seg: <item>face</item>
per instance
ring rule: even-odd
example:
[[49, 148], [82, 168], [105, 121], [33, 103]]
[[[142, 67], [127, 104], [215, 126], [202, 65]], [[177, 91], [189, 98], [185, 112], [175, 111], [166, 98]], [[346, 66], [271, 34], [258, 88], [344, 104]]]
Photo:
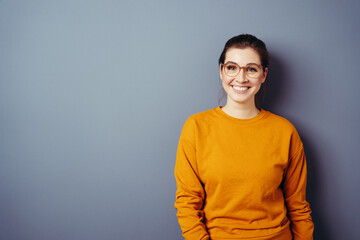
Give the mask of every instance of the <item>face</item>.
[[[230, 77], [226, 75], [224, 71], [224, 67], [220, 66], [220, 76], [222, 83], [224, 89], [227, 94], [227, 104], [255, 104], [255, 95], [259, 90], [263, 82], [264, 84], [267, 74], [268, 70], [266, 67], [265, 71], [261, 67], [261, 72], [259, 76], [255, 78], [248, 77], [245, 72], [244, 68], [241, 69], [238, 75], [234, 77]], [[261, 65], [260, 57], [256, 51], [251, 48], [240, 49], [238, 48], [231, 48], [227, 50], [225, 58], [224, 64], [231, 62], [235, 63], [241, 67], [243, 67], [253, 63], [259, 65]]]

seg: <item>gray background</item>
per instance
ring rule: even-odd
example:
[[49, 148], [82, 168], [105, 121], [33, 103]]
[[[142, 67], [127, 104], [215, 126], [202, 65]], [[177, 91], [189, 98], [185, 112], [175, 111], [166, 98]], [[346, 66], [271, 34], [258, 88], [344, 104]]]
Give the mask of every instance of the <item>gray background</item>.
[[360, 142], [359, 124], [360, 120], [359, 107], [360, 1], [234, 1], [230, 0], [220, 1], [82, 1], [75, 0], [51, 1], [11, 1], [1, 0], [0, 7], [0, 240], [113, 239], [181, 239], [181, 234], [173, 206], [176, 188], [173, 171], [178, 140], [184, 121], [192, 114], [218, 106], [220, 84], [217, 61], [226, 39], [241, 33], [251, 33], [265, 41], [272, 56], [265, 109], [288, 118], [297, 128], [303, 140], [308, 160], [308, 199], [311, 204], [315, 226], [315, 239], [337, 240], [360, 239], [360, 217], [359, 158], [356, 153]]

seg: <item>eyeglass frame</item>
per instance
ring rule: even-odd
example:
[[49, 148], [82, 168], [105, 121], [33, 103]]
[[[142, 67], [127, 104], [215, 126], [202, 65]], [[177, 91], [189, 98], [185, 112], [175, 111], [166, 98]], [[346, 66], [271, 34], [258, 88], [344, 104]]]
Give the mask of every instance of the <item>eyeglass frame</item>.
[[[248, 67], [250, 65], [255, 65], [261, 69], [262, 69], [263, 72], [266, 70], [264, 69], [268, 67], [264, 65], [260, 65], [255, 63], [247, 64], [246, 66], [242, 67], [237, 64], [237, 63], [230, 61], [226, 63], [223, 63], [219, 64], [221, 65], [222, 69], [224, 72], [226, 76], [231, 77], [236, 77], [240, 74], [241, 70], [242, 69], [243, 69], [246, 76], [250, 78], [256, 78], [258, 77], [254, 77], [248, 76], [248, 75], [246, 71], [246, 67]], [[238, 66], [240, 70], [239, 71], [236, 75], [232, 76], [230, 76], [227, 74], [226, 74], [225, 70], [223, 70], [223, 67], [225, 67], [225, 65], [230, 64], [228, 63], [234, 64]]]

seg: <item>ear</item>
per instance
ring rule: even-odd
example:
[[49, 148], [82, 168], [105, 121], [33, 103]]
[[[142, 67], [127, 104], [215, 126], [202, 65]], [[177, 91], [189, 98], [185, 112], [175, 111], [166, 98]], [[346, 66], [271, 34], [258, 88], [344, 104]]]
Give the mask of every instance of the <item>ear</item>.
[[268, 68], [266, 67], [264, 71], [263, 79], [262, 79], [261, 83], [264, 83], [268, 74]]
[[219, 76], [222, 81], [222, 69], [223, 65], [221, 64], [219, 64]]

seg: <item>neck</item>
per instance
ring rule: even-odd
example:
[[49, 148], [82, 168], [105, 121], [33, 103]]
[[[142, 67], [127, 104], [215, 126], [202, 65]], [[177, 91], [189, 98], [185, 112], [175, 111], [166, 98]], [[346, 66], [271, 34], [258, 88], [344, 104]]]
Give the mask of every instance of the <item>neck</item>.
[[256, 116], [260, 113], [260, 110], [256, 108], [256, 107], [254, 102], [250, 103], [239, 104], [239, 103], [232, 102], [227, 101], [226, 105], [223, 107], [222, 108], [223, 111], [229, 115], [236, 118], [243, 119], [248, 119], [252, 118]]

